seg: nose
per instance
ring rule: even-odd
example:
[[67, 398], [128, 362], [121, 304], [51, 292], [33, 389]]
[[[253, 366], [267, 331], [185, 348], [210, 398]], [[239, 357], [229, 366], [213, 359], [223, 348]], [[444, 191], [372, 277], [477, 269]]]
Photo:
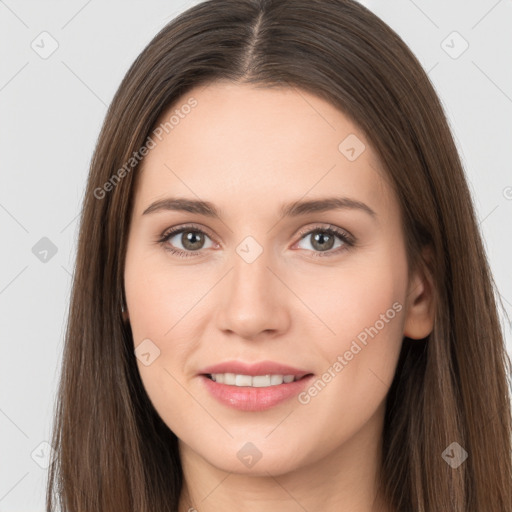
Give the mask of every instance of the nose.
[[268, 256], [268, 252], [264, 251], [256, 260], [249, 262], [234, 251], [232, 261], [232, 268], [219, 285], [217, 298], [218, 302], [216, 319], [218, 328], [226, 333], [233, 333], [245, 339], [255, 339], [261, 337], [274, 337], [287, 330], [290, 323], [290, 311], [288, 305], [292, 295], [283, 282], [282, 276], [272, 267], [276, 267]]

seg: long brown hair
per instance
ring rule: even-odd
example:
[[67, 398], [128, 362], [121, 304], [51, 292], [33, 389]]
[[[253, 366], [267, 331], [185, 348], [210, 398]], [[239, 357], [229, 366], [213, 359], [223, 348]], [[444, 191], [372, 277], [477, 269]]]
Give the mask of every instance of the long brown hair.
[[[495, 290], [461, 162], [438, 97], [421, 65], [398, 35], [369, 10], [352, 0], [212, 0], [196, 5], [174, 19], [158, 33], [131, 66], [110, 105], [91, 164], [83, 206], [52, 443], [56, 455], [48, 473], [47, 510], [52, 512], [55, 498], [65, 512], [117, 511], [132, 512], [177, 511], [183, 480], [176, 436], [159, 418], [144, 389], [137, 368], [130, 328], [122, 319], [124, 261], [138, 164], [125, 165], [146, 143], [160, 115], [193, 87], [221, 79], [264, 86], [292, 87], [318, 95], [340, 109], [358, 125], [379, 156], [400, 203], [410, 271], [421, 266], [431, 273], [436, 291], [436, 313], [433, 331], [425, 340], [404, 339], [395, 377], [388, 394], [383, 435], [382, 490], [394, 511], [508, 512], [512, 509], [511, 417], [508, 378], [510, 366], [498, 317]], [[456, 468], [446, 463], [443, 453], [455, 441], [468, 453], [468, 459]], [[431, 259], [423, 258], [421, 248], [431, 246]]]

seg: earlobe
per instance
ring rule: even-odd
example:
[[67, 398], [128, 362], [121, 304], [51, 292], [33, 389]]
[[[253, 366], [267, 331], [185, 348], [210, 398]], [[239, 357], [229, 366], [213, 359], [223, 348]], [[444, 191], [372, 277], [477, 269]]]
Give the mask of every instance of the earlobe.
[[434, 324], [436, 307], [435, 294], [435, 289], [432, 275], [429, 268], [431, 268], [432, 254], [430, 248], [424, 248], [424, 260], [428, 263], [415, 272], [409, 284], [406, 302], [406, 315], [403, 335], [412, 339], [422, 339], [428, 336], [432, 332]]

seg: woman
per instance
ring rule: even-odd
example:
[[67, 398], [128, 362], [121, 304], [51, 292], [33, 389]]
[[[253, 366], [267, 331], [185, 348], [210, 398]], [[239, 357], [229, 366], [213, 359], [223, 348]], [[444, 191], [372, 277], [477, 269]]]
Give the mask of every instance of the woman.
[[52, 510], [55, 491], [63, 510], [176, 511], [246, 510], [471, 511], [508, 512], [512, 503], [508, 361], [499, 324], [491, 276], [463, 170], [439, 100], [422, 67], [398, 36], [366, 8], [351, 0], [291, 1], [212, 0], [196, 5], [168, 24], [136, 59], [112, 102], [92, 161], [83, 211], [53, 442], [57, 455], [50, 472], [47, 507]]

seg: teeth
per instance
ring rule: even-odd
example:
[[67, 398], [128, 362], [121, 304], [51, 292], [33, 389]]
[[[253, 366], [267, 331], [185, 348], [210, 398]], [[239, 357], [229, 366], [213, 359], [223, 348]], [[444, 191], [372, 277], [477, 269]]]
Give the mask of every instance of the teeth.
[[235, 378], [235, 385], [238, 386], [251, 386], [252, 384], [252, 377], [250, 376], [237, 374]]
[[217, 374], [211, 374], [212, 380], [220, 383], [242, 387], [265, 387], [279, 385], [285, 383], [290, 383], [299, 379], [292, 375], [266, 375], [254, 376], [230, 373], [221, 373]]

